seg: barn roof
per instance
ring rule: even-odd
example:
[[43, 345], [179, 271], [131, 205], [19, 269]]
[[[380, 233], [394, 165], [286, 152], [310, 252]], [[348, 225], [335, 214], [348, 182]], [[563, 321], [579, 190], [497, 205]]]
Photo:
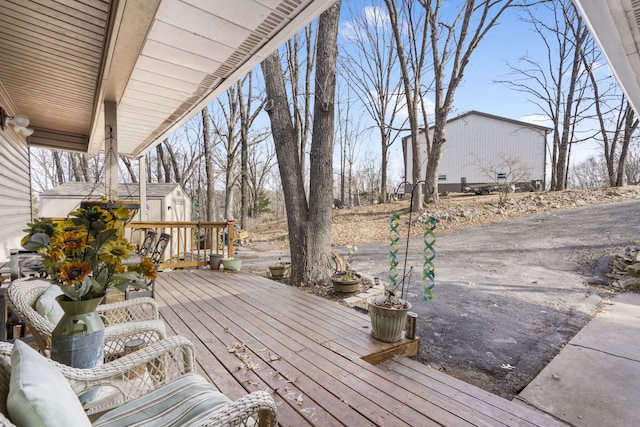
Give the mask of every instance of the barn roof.
[[[546, 132], [553, 130], [553, 129], [547, 126], [539, 125], [531, 123], [495, 115], [474, 110], [469, 111], [447, 120], [447, 124], [463, 119], [472, 115], [482, 116], [488, 118], [511, 123], [517, 125], [521, 127], [526, 127], [539, 130]], [[406, 141], [412, 137], [408, 135], [404, 137], [403, 136], [402, 141]], [[424, 133], [424, 128], [419, 131]], [[432, 125], [429, 129], [433, 129]]]
[[[65, 183], [40, 193], [40, 197], [55, 198], [74, 198], [95, 199], [100, 198], [101, 193], [105, 187], [104, 183], [78, 182], [67, 182]], [[147, 197], [153, 198], [164, 197], [174, 191], [176, 188], [184, 192], [180, 184], [176, 183], [147, 183], [146, 187]], [[139, 199], [139, 183], [119, 183], [120, 195], [120, 199]]]

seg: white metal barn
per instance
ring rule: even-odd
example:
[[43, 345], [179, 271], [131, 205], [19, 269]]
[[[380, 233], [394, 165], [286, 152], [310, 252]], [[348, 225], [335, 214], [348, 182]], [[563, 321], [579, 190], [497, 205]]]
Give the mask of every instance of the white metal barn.
[[[163, 221], [180, 222], [192, 220], [191, 198], [186, 194], [180, 184], [174, 183], [147, 183], [146, 188], [147, 196], [146, 207], [149, 221]], [[68, 182], [40, 193], [39, 216], [50, 218], [65, 218], [69, 212], [79, 208], [81, 200], [96, 200], [100, 198], [100, 192], [104, 190], [104, 185], [84, 182]], [[139, 189], [138, 184], [124, 183], [119, 183], [121, 199], [139, 200]], [[134, 219], [139, 220], [139, 215]], [[140, 206], [146, 206], [142, 202]]]
[[[511, 178], [517, 173], [518, 177], [517, 182], [530, 183], [535, 182], [535, 187], [545, 188], [546, 138], [550, 128], [475, 111], [471, 111], [449, 120], [446, 126], [446, 139], [438, 170], [438, 192], [452, 191], [456, 192], [463, 191], [464, 187], [482, 184], [494, 184], [502, 182], [515, 182]], [[410, 147], [410, 135], [402, 139], [405, 168], [405, 181], [412, 182], [412, 153]], [[422, 131], [420, 137], [423, 155], [423, 163], [420, 177], [424, 177], [426, 173], [426, 141]]]

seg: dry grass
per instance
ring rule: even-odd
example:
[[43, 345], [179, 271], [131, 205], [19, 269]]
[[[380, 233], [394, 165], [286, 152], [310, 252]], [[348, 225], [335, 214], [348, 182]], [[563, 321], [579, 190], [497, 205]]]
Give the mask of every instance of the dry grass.
[[[533, 193], [519, 193], [511, 194], [505, 206], [498, 205], [498, 195], [481, 196], [457, 194], [442, 196], [439, 202], [427, 206], [423, 214], [412, 213], [412, 234], [423, 235], [422, 225], [425, 213], [432, 216], [437, 220], [437, 231], [441, 233], [465, 227], [489, 223], [533, 213], [559, 209], [564, 209], [594, 204], [636, 199], [640, 197], [640, 186], [628, 186], [627, 187], [591, 190], [570, 190], [559, 192]], [[333, 210], [332, 231], [332, 245], [337, 247], [386, 240], [389, 232], [389, 216], [393, 213], [399, 213], [401, 217], [401, 229], [403, 236], [409, 223], [409, 202], [404, 201]], [[265, 216], [248, 227], [252, 242], [257, 243], [264, 242], [284, 248], [288, 248], [286, 219], [278, 218], [270, 218]]]

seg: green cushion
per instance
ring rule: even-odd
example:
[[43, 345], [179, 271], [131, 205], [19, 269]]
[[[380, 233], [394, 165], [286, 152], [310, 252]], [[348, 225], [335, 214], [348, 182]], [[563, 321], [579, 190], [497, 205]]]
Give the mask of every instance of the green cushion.
[[53, 285], [40, 295], [40, 296], [36, 302], [36, 311], [54, 325], [57, 325], [64, 313], [60, 305], [55, 298], [63, 293], [59, 286]]
[[160, 426], [177, 426], [190, 425], [199, 419], [203, 414], [212, 412], [231, 402], [230, 400], [198, 374], [187, 374], [153, 391], [146, 395], [131, 401], [107, 413], [93, 423], [94, 427]]
[[7, 400], [7, 408], [11, 421], [19, 427], [79, 427], [92, 426], [71, 386], [58, 369], [37, 352], [26, 344], [18, 340], [14, 345], [11, 356], [11, 376], [9, 392]]

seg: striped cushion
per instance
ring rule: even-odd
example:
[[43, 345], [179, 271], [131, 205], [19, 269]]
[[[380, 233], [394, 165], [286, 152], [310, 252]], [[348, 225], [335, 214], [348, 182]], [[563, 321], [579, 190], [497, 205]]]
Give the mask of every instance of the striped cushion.
[[107, 413], [93, 423], [93, 427], [140, 426], [151, 426], [187, 425], [200, 416], [203, 412], [211, 412], [231, 401], [199, 375], [195, 374], [186, 374], [178, 379], [159, 388], [144, 396], [129, 402], [122, 406]]

